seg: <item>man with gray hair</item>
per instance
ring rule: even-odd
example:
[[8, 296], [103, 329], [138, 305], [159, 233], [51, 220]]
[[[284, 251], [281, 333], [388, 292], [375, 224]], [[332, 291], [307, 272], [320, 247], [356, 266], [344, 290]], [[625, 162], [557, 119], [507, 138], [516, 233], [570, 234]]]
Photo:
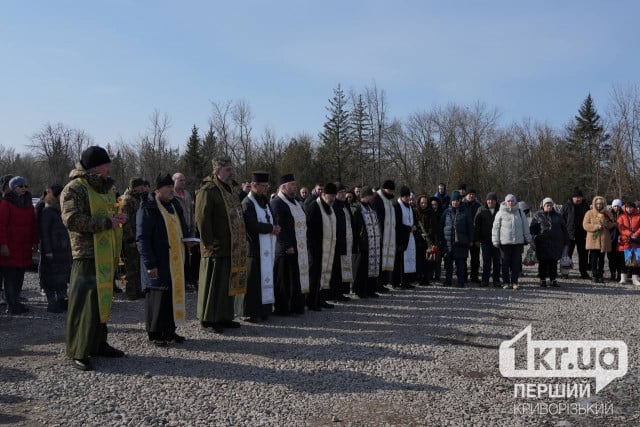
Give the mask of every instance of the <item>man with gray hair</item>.
[[[182, 207], [187, 233], [184, 237], [195, 237], [196, 231], [194, 213], [194, 197], [191, 192], [187, 190], [187, 180], [184, 174], [180, 172], [177, 172], [172, 175], [172, 180], [174, 184], [174, 190], [173, 195]], [[185, 257], [185, 263], [184, 267], [186, 286], [187, 292], [192, 292], [197, 289], [199, 253], [197, 247], [187, 247], [187, 253]]]
[[203, 180], [202, 185], [196, 196], [195, 217], [200, 234], [201, 261], [200, 265], [197, 316], [204, 328], [211, 328], [218, 333], [222, 333], [224, 328], [239, 328], [240, 324], [234, 321], [234, 296], [246, 293], [247, 271], [246, 263], [247, 253], [246, 232], [242, 209], [238, 196], [238, 184], [234, 181], [235, 173], [234, 167], [228, 157], [221, 157], [213, 161], [213, 174]]

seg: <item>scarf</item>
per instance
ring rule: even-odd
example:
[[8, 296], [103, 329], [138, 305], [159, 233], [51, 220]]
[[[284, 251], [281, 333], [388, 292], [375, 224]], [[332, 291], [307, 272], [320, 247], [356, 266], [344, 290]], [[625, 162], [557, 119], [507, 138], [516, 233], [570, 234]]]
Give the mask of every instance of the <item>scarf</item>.
[[[413, 233], [409, 233], [409, 240], [407, 248], [404, 252], [404, 273], [416, 273], [416, 250], [415, 239]], [[401, 208], [402, 216], [402, 224], [409, 226], [414, 226], [414, 222], [413, 215], [411, 207], [405, 205], [401, 199], [398, 199], [398, 203]]]
[[229, 283], [229, 297], [246, 293], [247, 273], [247, 269], [246, 265], [247, 253], [246, 232], [242, 209], [239, 201], [237, 195], [229, 191], [224, 187], [219, 179], [216, 177], [210, 182], [218, 188], [222, 196], [229, 225], [230, 235], [230, 241], [231, 269]]
[[172, 287], [172, 301], [174, 322], [177, 324], [185, 321], [185, 281], [184, 272], [185, 250], [184, 244], [182, 241], [183, 235], [182, 228], [179, 217], [176, 212], [170, 213], [160, 201], [156, 197], [156, 203], [163, 219], [167, 233], [169, 246], [169, 258]]
[[[261, 284], [261, 288], [262, 304], [270, 304], [274, 302], [274, 294], [273, 271], [275, 260], [275, 253], [276, 237], [272, 234], [259, 234], [260, 260]], [[273, 216], [268, 203], [264, 209], [262, 208], [255, 197], [253, 192], [250, 192], [247, 197], [251, 200], [255, 208], [258, 222], [272, 224], [272, 220]]]
[[[93, 232], [94, 256], [99, 313], [101, 323], [106, 323], [110, 317], [113, 298], [113, 282], [115, 274], [115, 268], [118, 264], [122, 241], [122, 227], [118, 227], [94, 233]], [[115, 214], [116, 206], [115, 194], [110, 191], [104, 194], [98, 193], [90, 186], [85, 178], [78, 178], [78, 181], [86, 188], [88, 195], [91, 215], [110, 218]]]
[[384, 271], [393, 271], [395, 258], [396, 244], [396, 237], [395, 228], [396, 224], [395, 211], [391, 200], [387, 199], [383, 192], [382, 188], [378, 193], [380, 198], [383, 203], [385, 213], [383, 226], [382, 227], [382, 269]]
[[277, 194], [288, 206], [293, 217], [294, 221], [295, 234], [297, 246], [297, 255], [300, 277], [300, 281], [302, 293], [309, 293], [309, 274], [308, 255], [306, 241], [307, 226], [306, 225], [306, 216], [303, 209], [295, 199], [291, 202], [281, 191]]
[[343, 208], [345, 214], [346, 230], [346, 254], [341, 256], [341, 261], [342, 283], [353, 283], [353, 273], [352, 269], [353, 261], [352, 255], [353, 241], [353, 232], [351, 224], [351, 220], [350, 211], [345, 205]]
[[320, 209], [322, 220], [322, 231], [323, 229], [322, 244], [321, 271], [321, 289], [329, 289], [336, 243], [336, 215], [330, 207], [330, 214], [325, 211], [321, 197], [317, 197], [316, 202]]
[[373, 278], [378, 277], [380, 268], [380, 231], [377, 214], [369, 205], [362, 204], [361, 212], [364, 222], [367, 234], [369, 251], [368, 256], [368, 277]]

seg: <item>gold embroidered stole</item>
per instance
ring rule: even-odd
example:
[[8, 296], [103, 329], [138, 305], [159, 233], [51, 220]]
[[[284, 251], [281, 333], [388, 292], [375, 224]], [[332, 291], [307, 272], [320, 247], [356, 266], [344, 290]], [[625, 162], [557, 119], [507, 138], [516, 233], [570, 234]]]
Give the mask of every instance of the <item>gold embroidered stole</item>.
[[[118, 264], [122, 241], [122, 227], [116, 227], [104, 231], [93, 233], [94, 255], [96, 282], [100, 320], [101, 323], [106, 323], [110, 317], [113, 298], [113, 282], [115, 275], [115, 269]], [[96, 192], [88, 183], [84, 177], [77, 180], [86, 188], [88, 194], [91, 216], [97, 216], [101, 217], [112, 218], [115, 213], [115, 194], [110, 191], [104, 194]]]
[[334, 256], [335, 256], [336, 234], [336, 216], [331, 206], [329, 215], [325, 211], [321, 197], [317, 197], [316, 201], [320, 209], [322, 220], [322, 229], [323, 233], [322, 238], [321, 274], [321, 289], [329, 289]]
[[162, 203], [156, 198], [156, 203], [163, 219], [167, 233], [169, 246], [169, 257], [171, 278], [173, 311], [174, 321], [177, 324], [185, 321], [185, 281], [184, 272], [185, 250], [184, 243], [182, 242], [183, 234], [178, 212], [169, 213]]
[[353, 283], [353, 273], [352, 269], [353, 263], [352, 253], [353, 241], [353, 232], [351, 224], [351, 218], [349, 209], [345, 206], [343, 206], [343, 210], [345, 214], [346, 230], [346, 254], [341, 256], [341, 263], [342, 283]]
[[248, 255], [246, 239], [246, 230], [241, 205], [237, 195], [227, 190], [222, 184], [216, 176], [212, 182], [219, 190], [224, 203], [230, 232], [230, 247], [231, 269], [229, 281], [229, 297], [246, 293], [247, 273], [246, 260]]
[[385, 215], [382, 231], [382, 271], [393, 271], [395, 258], [396, 244], [396, 235], [395, 228], [396, 224], [395, 211], [391, 200], [387, 199], [382, 190], [378, 191], [379, 196], [383, 203]]
[[[262, 304], [269, 304], [274, 303], [274, 286], [273, 275], [275, 259], [276, 236], [270, 233], [268, 234], [259, 234], [261, 285]], [[252, 191], [248, 196], [254, 205], [256, 212], [258, 222], [272, 224], [273, 217], [268, 203], [265, 208], [261, 208]]]
[[302, 293], [309, 293], [309, 273], [308, 256], [306, 240], [307, 227], [306, 224], [306, 216], [303, 209], [295, 199], [293, 203], [289, 201], [285, 195], [281, 192], [277, 195], [287, 204], [293, 217], [294, 221], [295, 234], [297, 247], [297, 254], [300, 278], [301, 289]]

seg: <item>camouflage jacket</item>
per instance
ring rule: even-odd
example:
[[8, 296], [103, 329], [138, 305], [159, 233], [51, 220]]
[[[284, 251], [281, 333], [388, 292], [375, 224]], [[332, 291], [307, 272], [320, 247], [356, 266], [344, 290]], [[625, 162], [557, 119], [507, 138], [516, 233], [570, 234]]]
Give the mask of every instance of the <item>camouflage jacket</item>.
[[134, 244], [136, 241], [136, 215], [141, 203], [141, 195], [128, 188], [120, 198], [120, 203], [121, 201], [124, 205], [121, 211], [127, 215], [127, 222], [122, 226], [123, 234], [123, 244], [126, 245]]
[[64, 188], [60, 196], [61, 202], [62, 219], [69, 232], [73, 259], [94, 258], [94, 250], [93, 233], [113, 228], [111, 218], [103, 216], [92, 216], [91, 213], [88, 193], [85, 187], [80, 183], [79, 178], [85, 177], [89, 185], [95, 189], [98, 193], [105, 194], [111, 190], [114, 181], [110, 178], [104, 179], [97, 175], [89, 174], [78, 162], [75, 169], [70, 172], [70, 181]]

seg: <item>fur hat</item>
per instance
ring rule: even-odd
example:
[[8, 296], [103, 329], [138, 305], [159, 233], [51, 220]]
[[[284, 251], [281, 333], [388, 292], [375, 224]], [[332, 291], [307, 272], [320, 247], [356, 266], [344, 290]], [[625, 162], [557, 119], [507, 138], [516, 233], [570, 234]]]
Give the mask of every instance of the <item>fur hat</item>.
[[8, 185], [9, 185], [10, 190], [14, 190], [16, 187], [21, 186], [26, 186], [26, 181], [23, 177], [19, 176], [15, 176], [10, 180]]

